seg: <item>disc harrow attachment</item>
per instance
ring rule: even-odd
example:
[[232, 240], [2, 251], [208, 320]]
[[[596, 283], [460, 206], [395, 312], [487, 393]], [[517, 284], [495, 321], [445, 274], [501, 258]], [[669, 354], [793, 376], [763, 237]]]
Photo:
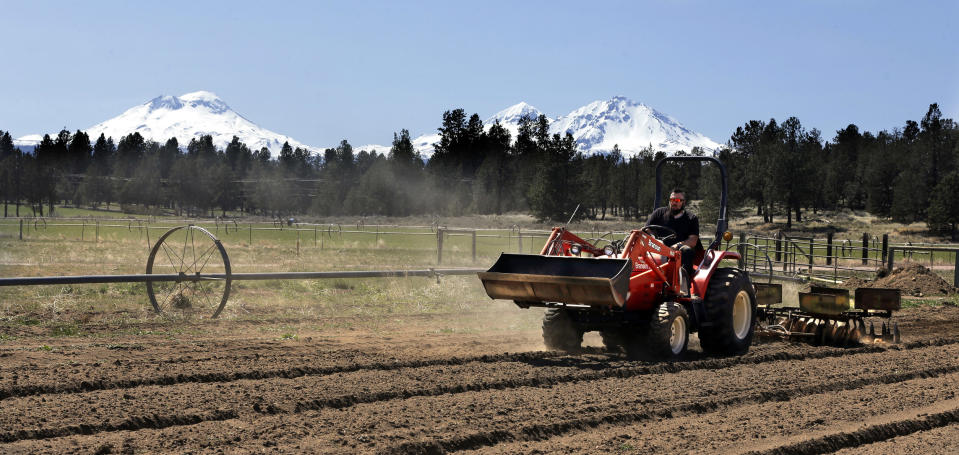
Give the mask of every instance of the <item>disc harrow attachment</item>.
[[[850, 347], [874, 343], [900, 343], [901, 335], [897, 323], [891, 319], [894, 311], [900, 310], [900, 291], [896, 289], [870, 288], [857, 288], [851, 300], [848, 290], [813, 286], [809, 292], [799, 292], [799, 308], [780, 306], [782, 299], [782, 289], [780, 284], [755, 284], [759, 301], [757, 333], [764, 336], [803, 341], [816, 345], [843, 347]], [[880, 319], [880, 333], [876, 333], [876, 323], [875, 319]]]

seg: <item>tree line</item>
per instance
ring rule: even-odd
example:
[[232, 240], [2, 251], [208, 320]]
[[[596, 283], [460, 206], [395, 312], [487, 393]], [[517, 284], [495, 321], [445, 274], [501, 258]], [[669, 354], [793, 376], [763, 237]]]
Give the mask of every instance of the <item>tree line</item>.
[[[616, 147], [609, 153], [584, 155], [571, 135], [550, 134], [546, 116], [522, 118], [515, 137], [498, 122], [486, 128], [478, 115], [459, 109], [444, 112], [434, 153], [426, 159], [414, 149], [407, 129], [395, 134], [389, 153], [354, 149], [346, 139], [319, 154], [285, 144], [275, 158], [266, 147], [254, 151], [236, 137], [224, 148], [216, 148], [210, 135], [193, 139], [183, 148], [174, 137], [161, 144], [132, 133], [117, 140], [62, 130], [54, 137], [46, 135], [30, 154], [15, 148], [10, 133], [0, 131], [0, 192], [5, 216], [19, 216], [23, 204], [36, 215], [52, 212], [57, 204], [108, 208], [117, 203], [125, 210], [146, 213], [165, 211], [196, 216], [236, 213], [271, 216], [305, 215], [452, 215], [527, 212], [542, 220], [564, 222], [570, 218], [603, 219], [610, 216], [641, 220], [652, 210], [656, 161], [666, 155], [650, 146], [628, 157]], [[932, 104], [920, 122], [908, 120], [903, 127], [871, 134], [851, 124], [826, 141], [818, 129], [807, 130], [797, 118], [748, 121], [734, 131], [724, 148], [715, 153], [728, 167], [731, 205], [752, 206], [767, 222], [785, 215], [787, 230], [806, 213], [844, 208], [861, 210], [902, 222], [925, 221], [934, 231], [955, 234], [959, 217], [959, 128], [953, 120], [943, 118], [937, 104]], [[716, 217], [720, 189], [718, 172], [712, 167], [686, 161], [665, 168], [664, 186], [685, 188], [690, 199], [701, 199], [700, 217], [707, 221]], [[705, 151], [696, 148], [679, 154], [703, 155]]]

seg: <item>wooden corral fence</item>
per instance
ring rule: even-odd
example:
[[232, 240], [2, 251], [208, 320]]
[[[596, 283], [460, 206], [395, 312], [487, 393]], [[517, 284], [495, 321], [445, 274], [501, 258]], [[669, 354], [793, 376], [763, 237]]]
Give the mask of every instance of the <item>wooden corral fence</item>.
[[880, 268], [893, 269], [897, 257], [927, 265], [935, 271], [951, 272], [953, 285], [959, 286], [959, 245], [890, 244], [887, 233], [879, 236], [866, 233], [855, 239], [838, 239], [830, 232], [823, 238], [818, 238], [786, 235], [780, 232], [774, 235], [741, 234], [737, 248], [743, 255], [742, 266], [758, 275], [772, 275], [778, 278], [839, 282], [854, 276], [872, 278]]

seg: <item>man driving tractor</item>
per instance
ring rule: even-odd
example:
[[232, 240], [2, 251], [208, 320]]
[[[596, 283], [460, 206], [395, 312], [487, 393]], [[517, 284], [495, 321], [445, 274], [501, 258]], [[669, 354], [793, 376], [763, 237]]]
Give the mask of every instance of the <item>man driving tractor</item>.
[[677, 233], [671, 248], [680, 250], [682, 257], [682, 264], [687, 276], [691, 278], [693, 273], [693, 264], [699, 242], [699, 221], [697, 216], [686, 211], [686, 194], [682, 189], [676, 188], [670, 194], [668, 207], [661, 207], [653, 211], [647, 221], [647, 225], [655, 225], [667, 227]]

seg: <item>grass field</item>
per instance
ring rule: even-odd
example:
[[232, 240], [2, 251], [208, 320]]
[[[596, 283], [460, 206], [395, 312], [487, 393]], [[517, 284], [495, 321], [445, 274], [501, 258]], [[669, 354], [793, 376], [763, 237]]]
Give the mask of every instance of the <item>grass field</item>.
[[[536, 253], [542, 246], [549, 227], [519, 214], [499, 217], [474, 217], [445, 220], [429, 219], [342, 219], [289, 226], [264, 220], [238, 222], [194, 221], [216, 235], [227, 249], [234, 273], [315, 271], [423, 269], [433, 267], [488, 267], [503, 251], [520, 252], [519, 234], [523, 235], [521, 252]], [[60, 217], [24, 221], [22, 230], [18, 219], [0, 219], [0, 277], [34, 276], [143, 274], [151, 246], [167, 229], [192, 221], [171, 217], [123, 218], [119, 213], [66, 208], [57, 209]], [[439, 278], [388, 278], [321, 280], [236, 281], [222, 317], [230, 320], [367, 315], [373, 320], [394, 315], [469, 311], [471, 307], [491, 304], [475, 276], [451, 276]], [[0, 287], [0, 320], [10, 324], [31, 324], [48, 328], [54, 335], [82, 335], [82, 321], [108, 318], [118, 323], [156, 320], [142, 283]], [[570, 228], [587, 238], [628, 230], [635, 223], [615, 220], [607, 222], [585, 221]], [[835, 238], [873, 226], [894, 232], [919, 232], [878, 222], [865, 216], [848, 214], [838, 217], [845, 224]], [[442, 264], [437, 264], [437, 227], [477, 228], [474, 251], [472, 233], [451, 232], [443, 238]], [[772, 227], [755, 224], [757, 219], [746, 216], [733, 224], [733, 229], [748, 229], [753, 232], [769, 232]], [[807, 235], [819, 237], [822, 220], [810, 219]], [[931, 258], [938, 264], [948, 264], [955, 259], [951, 253], [937, 253]], [[825, 248], [818, 243], [812, 248], [816, 255], [825, 255]], [[952, 270], [936, 270], [950, 283]], [[932, 238], [910, 237], [914, 242], [942, 240]], [[705, 236], [712, 228], [704, 220], [702, 229]], [[849, 262], [855, 262], [858, 251], [850, 251]], [[815, 258], [816, 265], [826, 264], [824, 258]]]

